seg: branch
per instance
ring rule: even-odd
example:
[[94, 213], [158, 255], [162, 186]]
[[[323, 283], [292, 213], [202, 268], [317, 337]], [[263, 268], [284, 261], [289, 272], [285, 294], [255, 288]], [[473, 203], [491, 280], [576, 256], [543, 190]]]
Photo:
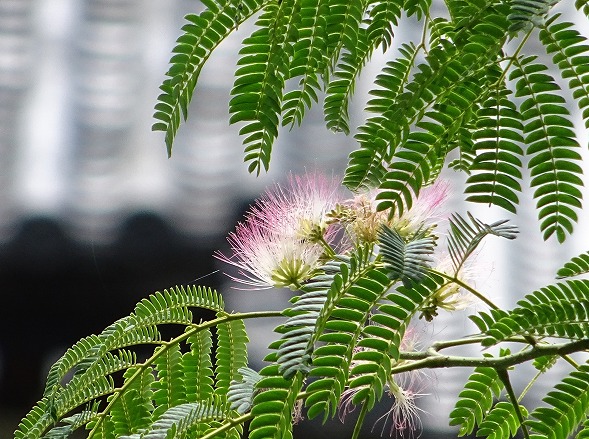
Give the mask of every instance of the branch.
[[[561, 344], [535, 344], [528, 349], [505, 357], [472, 357], [443, 355], [438, 351], [444, 348], [464, 344], [471, 344], [480, 342], [483, 337], [473, 337], [456, 341], [435, 343], [426, 351], [418, 352], [401, 352], [400, 359], [409, 360], [417, 360], [391, 368], [392, 374], [427, 368], [431, 369], [438, 368], [461, 367], [491, 367], [497, 370], [504, 369], [544, 356], [553, 355], [565, 356], [572, 353], [589, 349], [589, 338]], [[521, 342], [527, 342], [523, 338]]]
[[141, 376], [145, 368], [149, 366], [172, 346], [186, 340], [193, 335], [199, 332], [225, 322], [255, 318], [272, 317], [283, 317], [282, 311], [260, 311], [258, 312], [224, 314], [215, 319], [198, 324], [194, 324], [187, 331], [171, 340], [162, 344], [162, 348], [153, 353], [154, 354], [141, 364], [137, 364], [137, 369], [133, 375], [118, 389], [116, 389], [111, 400], [102, 412], [97, 415], [97, 419], [95, 424], [87, 437], [91, 439], [94, 435], [102, 423], [112, 407], [119, 398], [136, 379]]

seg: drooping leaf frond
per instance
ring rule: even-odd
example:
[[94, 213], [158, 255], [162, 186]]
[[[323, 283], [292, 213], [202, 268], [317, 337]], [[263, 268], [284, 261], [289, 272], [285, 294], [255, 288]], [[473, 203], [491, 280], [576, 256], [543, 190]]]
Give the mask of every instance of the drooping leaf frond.
[[154, 383], [154, 390], [153, 398], [156, 403], [157, 408], [154, 414], [156, 418], [169, 409], [174, 406], [186, 403], [185, 386], [183, 372], [182, 357], [179, 346], [176, 344], [170, 346], [162, 347], [163, 354], [157, 357], [155, 363], [157, 374], [157, 379]]
[[163, 82], [155, 109], [154, 118], [158, 120], [153, 126], [153, 130], [166, 132], [165, 139], [169, 156], [182, 117], [186, 119], [196, 83], [203, 67], [213, 50], [241, 23], [259, 10], [264, 2], [256, 0], [241, 0], [237, 2], [230, 0], [202, 0], [206, 8], [200, 15], [190, 14], [185, 17], [187, 23], [182, 29], [184, 33], [178, 38], [176, 47], [172, 50], [174, 54], [170, 61], [171, 65], [167, 73], [168, 78]]
[[292, 23], [298, 14], [293, 14], [294, 0], [285, 0], [278, 3], [267, 3], [256, 23], [257, 30], [243, 41], [244, 46], [239, 53], [243, 55], [238, 62], [239, 67], [235, 74], [234, 86], [231, 92], [233, 96], [230, 102], [231, 123], [246, 123], [240, 130], [240, 134], [246, 136], [243, 141], [245, 148], [245, 161], [250, 163], [248, 168], [250, 172], [260, 173], [262, 169], [268, 170], [273, 143], [277, 137], [282, 105], [285, 80], [288, 74], [288, 61], [292, 53], [292, 42], [296, 31]]
[[[418, 196], [421, 188], [430, 183], [438, 174], [440, 165], [450, 150], [451, 145], [455, 145], [455, 135], [466, 124], [470, 124], [477, 107], [484, 100], [497, 73], [491, 60], [495, 60], [506, 36], [507, 22], [499, 15], [492, 13], [471, 28], [464, 46], [450, 43], [449, 38], [440, 39], [441, 43], [429, 50], [425, 63], [418, 66], [420, 70], [407, 86], [407, 91], [396, 104], [396, 108], [387, 115], [387, 123], [375, 133], [388, 143], [384, 158], [389, 170], [380, 183], [379, 209], [402, 212], [411, 208], [413, 199]], [[382, 166], [382, 163], [374, 163], [370, 166]]]
[[[479, 437], [486, 437], [489, 439], [507, 439], [515, 436], [522, 425], [517, 414], [515, 406], [511, 402], [501, 401], [495, 405], [480, 424], [476, 434]], [[518, 408], [522, 413], [524, 417], [527, 417], [527, 411], [523, 405], [518, 404]]]
[[[496, 321], [487, 321], [488, 326], [485, 331], [488, 336], [483, 342], [483, 346], [489, 346], [514, 336], [545, 336], [564, 337], [574, 340], [582, 339], [589, 336], [589, 280], [575, 280], [549, 286], [534, 292], [518, 302], [518, 307], [508, 313], [495, 314], [491, 317]], [[487, 319], [492, 316], [486, 314]]]
[[369, 23], [367, 29], [369, 40], [382, 45], [384, 52], [392, 45], [394, 34], [394, 27], [397, 26], [404, 4], [403, 0], [384, 0], [382, 1], [371, 1], [369, 7]]
[[585, 252], [573, 258], [557, 271], [557, 278], [559, 279], [571, 277], [587, 273], [589, 273], [589, 252]]
[[519, 199], [516, 193], [521, 191], [522, 167], [521, 157], [523, 153], [521, 146], [524, 140], [522, 134], [523, 126], [520, 119], [520, 115], [516, 110], [515, 104], [508, 99], [512, 92], [507, 89], [498, 87], [478, 111], [475, 130], [472, 135], [474, 142], [473, 150], [477, 154], [468, 169], [471, 174], [466, 183], [467, 187], [464, 193], [468, 194], [467, 201], [497, 205], [515, 214]]
[[551, 7], [558, 3], [561, 0], [514, 0], [511, 4], [511, 10], [508, 19], [510, 20], [511, 24], [509, 28], [510, 32], [516, 33], [522, 30], [527, 32], [533, 28], [542, 26], [547, 15]]
[[187, 402], [196, 402], [212, 399], [214, 385], [211, 356], [212, 346], [212, 333], [208, 330], [203, 330], [189, 337], [188, 342], [190, 346], [190, 351], [182, 355], [182, 367], [184, 380], [185, 392]]
[[286, 79], [299, 79], [296, 88], [288, 92], [283, 96], [282, 111], [283, 117], [282, 122], [283, 126], [296, 124], [300, 125], [305, 113], [305, 108], [310, 108], [314, 102], [319, 102], [317, 93], [321, 88], [318, 76], [326, 71], [328, 61], [326, 55], [327, 39], [326, 18], [329, 10], [326, 0], [302, 0], [300, 4], [300, 21], [297, 27], [297, 38], [293, 46], [293, 54]]
[[243, 414], [249, 411], [253, 403], [253, 399], [256, 385], [260, 381], [261, 377], [257, 372], [247, 367], [238, 369], [243, 379], [231, 381], [227, 395], [227, 399], [231, 409], [236, 411], [240, 414]]
[[391, 278], [396, 280], [400, 280], [409, 288], [413, 282], [420, 282], [425, 275], [426, 270], [433, 261], [432, 255], [435, 247], [435, 239], [431, 236], [423, 236], [419, 233], [408, 242], [394, 229], [389, 228], [385, 224], [379, 233], [380, 253]]
[[351, 153], [349, 162], [343, 182], [348, 188], [357, 189], [365, 187], [377, 187], [380, 183], [385, 172], [383, 165], [388, 148], [387, 141], [397, 141], [401, 138], [394, 137], [385, 139], [379, 132], [383, 133], [382, 129], [388, 119], [388, 115], [394, 110], [394, 106], [409, 80], [412, 68], [419, 51], [415, 44], [404, 44], [399, 49], [399, 55], [395, 60], [389, 61], [376, 78], [375, 84], [382, 88], [369, 91], [375, 98], [368, 101], [366, 110], [377, 115], [367, 120], [366, 124], [360, 128], [356, 138], [360, 143], [361, 148]]
[[239, 370], [247, 366], [247, 345], [249, 341], [245, 328], [245, 323], [241, 320], [234, 320], [217, 325], [217, 348], [215, 352], [215, 361], [216, 395], [220, 395], [226, 397], [231, 381], [239, 379], [241, 375]]
[[572, 233], [573, 223], [577, 221], [576, 208], [580, 208], [582, 196], [580, 189], [583, 183], [580, 177], [583, 169], [577, 164], [581, 159], [572, 123], [568, 118], [569, 112], [566, 107], [560, 88], [551, 76], [546, 73], [547, 66], [533, 62], [536, 57], [527, 57], [516, 62], [516, 67], [510, 76], [510, 80], [516, 80], [516, 96], [526, 98], [520, 106], [524, 126], [525, 142], [527, 146], [526, 154], [531, 158], [528, 165], [532, 179], [530, 185], [535, 189], [534, 196], [540, 221], [540, 227], [546, 240], [555, 233], [559, 242], [564, 242], [567, 233]]
[[470, 435], [482, 422], [493, 406], [494, 398], [498, 398], [504, 386], [496, 370], [490, 367], [477, 367], [469, 377], [463, 389], [460, 393], [457, 401], [455, 407], [450, 414], [450, 425], [455, 425], [460, 426], [459, 432], [459, 436]]
[[589, 368], [588, 364], [582, 364], [559, 383], [555, 385], [553, 390], [549, 392], [543, 400], [549, 406], [536, 408], [531, 414], [531, 419], [526, 421], [534, 438], [567, 439], [587, 418], [587, 411], [589, 407]]
[[458, 214], [452, 214], [450, 221], [450, 234], [448, 238], [448, 250], [454, 267], [455, 273], [459, 272], [462, 266], [469, 256], [473, 253], [484, 238], [489, 235], [493, 235], [508, 239], [515, 239], [517, 232], [517, 228], [511, 225], [507, 225], [507, 220], [498, 221], [488, 225], [475, 218], [469, 212], [467, 213], [470, 223]]
[[574, 27], [573, 23], [563, 22], [557, 22], [561, 14], [557, 14], [547, 22], [545, 27], [540, 31], [540, 39], [545, 48], [548, 53], [553, 55], [553, 61], [560, 71], [563, 78], [568, 80], [569, 86], [578, 105], [581, 110], [586, 127], [589, 129], [589, 80], [587, 75], [589, 72], [588, 64], [589, 60], [587, 38], [579, 33]]
[[356, 38], [356, 47], [352, 52], [344, 51], [330, 81], [324, 102], [324, 111], [327, 128], [337, 132], [343, 132], [349, 135], [349, 115], [348, 108], [351, 97], [354, 91], [356, 81], [360, 73], [366, 62], [370, 57], [374, 48], [368, 38], [368, 34], [367, 30], [359, 27]]

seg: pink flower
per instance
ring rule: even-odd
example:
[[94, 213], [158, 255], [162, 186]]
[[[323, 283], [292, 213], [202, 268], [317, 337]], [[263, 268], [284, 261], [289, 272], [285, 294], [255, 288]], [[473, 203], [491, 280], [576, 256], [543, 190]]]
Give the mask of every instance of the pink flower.
[[289, 185], [285, 188], [277, 184], [263, 195], [250, 209], [246, 216], [245, 222], [238, 224], [235, 231], [229, 234], [228, 241], [231, 245], [232, 255], [228, 257], [220, 253], [214, 254], [218, 259], [238, 268], [239, 277], [230, 277], [237, 282], [247, 285], [253, 289], [262, 289], [274, 287], [289, 287], [298, 289], [302, 283], [310, 278], [321, 264], [321, 259], [327, 251], [332, 251], [330, 245], [334, 236], [333, 227], [328, 224], [328, 214], [337, 204], [339, 183], [316, 173], [295, 177], [289, 175]]
[[389, 410], [376, 421], [375, 426], [379, 421], [384, 420], [381, 435], [384, 434], [385, 428], [390, 419], [390, 425], [389, 436], [394, 434], [403, 437], [407, 434], [412, 437], [416, 431], [421, 429], [421, 421], [419, 415], [424, 411], [417, 406], [415, 401], [420, 397], [426, 395], [417, 391], [414, 383], [408, 385], [404, 388], [399, 385], [392, 379], [387, 390], [388, 395], [395, 399]]
[[[384, 421], [381, 433], [383, 435], [386, 427], [390, 420], [390, 435], [399, 435], [403, 437], [406, 433], [412, 436], [421, 426], [419, 415], [423, 410], [417, 407], [415, 400], [426, 394], [420, 393], [424, 386], [424, 376], [422, 370], [416, 370], [388, 376], [386, 391], [387, 395], [394, 400], [388, 411], [377, 420], [373, 428], [381, 421]], [[355, 406], [353, 400], [355, 395], [363, 388], [362, 387], [348, 388], [341, 395], [338, 413], [340, 419], [343, 423], [346, 416], [355, 410]], [[411, 326], [406, 329], [400, 344], [399, 349], [403, 351], [412, 351], [416, 349], [418, 342], [418, 332]], [[351, 371], [356, 366], [366, 362], [362, 360], [355, 359], [358, 352], [364, 352], [368, 348], [356, 347], [354, 351], [354, 358], [351, 365]], [[400, 360], [392, 365], [395, 366], [403, 365], [408, 360]], [[356, 377], [350, 377], [351, 381]]]
[[414, 201], [412, 207], [401, 215], [390, 218], [388, 211], [377, 211], [377, 201], [378, 189], [359, 194], [339, 208], [339, 220], [346, 228], [353, 241], [360, 242], [376, 242], [382, 225], [386, 225], [396, 230], [403, 236], [410, 236], [419, 230], [428, 229], [433, 229], [439, 221], [446, 219], [447, 214], [444, 208], [444, 203], [447, 199], [449, 191], [449, 186], [447, 182], [438, 180], [433, 184], [422, 189], [419, 195]]
[[448, 214], [444, 205], [447, 200], [449, 192], [449, 182], [442, 180], [437, 180], [433, 184], [422, 189], [419, 195], [409, 210], [403, 213], [404, 214], [393, 222], [393, 227], [397, 226], [404, 230], [409, 234], [413, 233], [421, 228], [432, 228], [436, 226], [438, 222], [446, 219]]

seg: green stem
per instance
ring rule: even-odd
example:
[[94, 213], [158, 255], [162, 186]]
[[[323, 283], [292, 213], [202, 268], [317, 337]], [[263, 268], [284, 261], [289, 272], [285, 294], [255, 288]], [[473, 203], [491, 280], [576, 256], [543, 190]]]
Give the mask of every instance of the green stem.
[[509, 373], [508, 375], [507, 369], [496, 369], [499, 377], [505, 386], [506, 392], [515, 410], [517, 418], [518, 418], [523, 435], [525, 439], [530, 439], [529, 432], [524, 422], [525, 420], [519, 404], [509, 378]]
[[360, 434], [361, 428], [362, 426], [367, 413], [368, 413], [368, 406], [365, 401], [362, 406], [362, 408], [357, 420], [356, 423], [351, 439], [358, 439]]
[[503, 70], [503, 72], [499, 79], [498, 78], [497, 85], [504, 81], [506, 75], [510, 68], [517, 58], [525, 45], [527, 41], [530, 37], [534, 28], [534, 27], [527, 32], [520, 42], [514, 53], [509, 59], [508, 63]]
[[445, 273], [436, 270], [430, 269], [430, 271], [458, 285], [469, 292], [489, 306], [491, 308], [496, 310], [501, 309], [491, 301], [479, 292], [473, 288], [456, 277], [448, 275]]
[[238, 425], [246, 422], [254, 418], [251, 412], [236, 418], [227, 420], [219, 427], [211, 431], [200, 438], [201, 439], [212, 439], [216, 437], [220, 434]]
[[[435, 344], [426, 351], [411, 354], [403, 353], [400, 358], [419, 358], [418, 360], [412, 361], [396, 366], [391, 369], [391, 374], [395, 374], [420, 369], [428, 368], [432, 369], [437, 368], [464, 367], [491, 367], [497, 369], [505, 369], [534, 359], [540, 357], [550, 355], [557, 355], [561, 356], [589, 349], [589, 338], [572, 342], [557, 344], [541, 344], [531, 345], [530, 349], [524, 350], [517, 353], [501, 357], [472, 357], [443, 355], [437, 351], [441, 348]], [[448, 343], [443, 347], [451, 347]], [[527, 340], [522, 339], [522, 342], [527, 342]], [[475, 337], [472, 342], [475, 343]]]
[[324, 250], [326, 255], [329, 259], [333, 259], [336, 255], [336, 253], [333, 249], [325, 239], [325, 238], [322, 234], [321, 236], [317, 242], [322, 246]]
[[119, 388], [115, 389], [109, 402], [103, 411], [97, 415], [96, 422], [94, 426], [87, 437], [91, 439], [101, 425], [113, 406], [138, 377], [139, 378], [147, 367], [151, 366], [156, 359], [162, 355], [173, 346], [181, 342], [186, 340], [193, 335], [206, 329], [210, 328], [219, 324], [235, 320], [242, 320], [254, 318], [277, 317], [283, 316], [282, 311], [259, 311], [257, 312], [225, 314], [215, 319], [198, 324], [193, 324], [187, 331], [175, 338], [167, 342], [163, 342], [161, 348], [154, 352], [152, 356], [142, 363], [138, 363], [135, 373], [127, 379], [123, 385]]

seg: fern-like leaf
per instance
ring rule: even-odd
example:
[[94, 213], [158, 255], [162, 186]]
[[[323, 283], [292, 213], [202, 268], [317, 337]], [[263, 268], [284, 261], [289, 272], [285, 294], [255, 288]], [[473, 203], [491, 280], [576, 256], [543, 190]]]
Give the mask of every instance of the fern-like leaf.
[[246, 123], [240, 130], [240, 134], [246, 136], [243, 141], [245, 148], [245, 161], [250, 163], [248, 168], [249, 172], [261, 173], [262, 168], [268, 171], [273, 143], [277, 136], [283, 98], [283, 92], [288, 71], [289, 59], [292, 55], [292, 41], [294, 37], [293, 17], [298, 14], [293, 14], [293, 0], [285, 0], [278, 3], [270, 2], [265, 5], [264, 10], [256, 23], [257, 29], [242, 42], [244, 46], [241, 50], [233, 88], [231, 93], [234, 97], [230, 101], [230, 123]]
[[572, 372], [553, 388], [543, 400], [549, 406], [536, 408], [531, 414], [531, 419], [525, 422], [530, 428], [532, 434], [538, 438], [565, 439], [569, 437], [587, 417], [586, 413], [589, 408], [589, 368], [588, 364], [583, 364], [576, 370]]
[[435, 247], [435, 238], [431, 236], [424, 236], [420, 232], [408, 242], [394, 229], [389, 228], [385, 224], [379, 233], [380, 253], [391, 278], [395, 280], [401, 280], [405, 286], [410, 287], [413, 282], [420, 282], [423, 278], [428, 267], [433, 261], [432, 255]]
[[[479, 428], [475, 435], [478, 437], [486, 437], [489, 439], [507, 439], [515, 436], [521, 426], [521, 424], [517, 414], [516, 409], [512, 403], [504, 401], [500, 401], [495, 405], [480, 424]], [[521, 411], [523, 416], [527, 418], [527, 412], [524, 406], [519, 405], [518, 409]]]
[[241, 375], [239, 369], [247, 366], [247, 347], [248, 339], [243, 320], [233, 320], [217, 326], [217, 348], [215, 354], [216, 363], [215, 368], [216, 387], [215, 394], [225, 398], [230, 385], [231, 381], [239, 379]]
[[560, 357], [553, 355], [555, 356], [545, 356], [539, 357], [533, 360], [532, 364], [539, 372], [543, 373], [550, 369], [556, 362], [559, 358]]
[[238, 370], [241, 375], [241, 380], [233, 380], [230, 384], [229, 390], [227, 394], [227, 398], [231, 409], [236, 411], [240, 414], [243, 414], [249, 411], [252, 405], [256, 386], [261, 378], [260, 374], [249, 368], [245, 367]]
[[174, 406], [186, 403], [186, 387], [183, 374], [182, 355], [178, 344], [171, 345], [162, 347], [163, 354], [158, 356], [155, 361], [157, 376], [157, 380], [153, 383], [154, 390], [153, 398], [157, 407], [153, 414], [156, 419], [165, 411]]
[[367, 30], [363, 28], [358, 28], [356, 38], [356, 45], [353, 51], [344, 51], [336, 68], [328, 87], [324, 103], [324, 112], [327, 128], [337, 132], [342, 132], [349, 135], [349, 115], [348, 108], [349, 102], [354, 91], [356, 81], [363, 67], [370, 58], [374, 47], [368, 39], [368, 35]]
[[568, 118], [568, 112], [559, 87], [551, 76], [546, 73], [547, 66], [533, 62], [536, 57], [527, 57], [516, 63], [516, 68], [510, 76], [510, 80], [516, 80], [516, 96], [525, 98], [520, 108], [524, 125], [525, 142], [528, 146], [526, 153], [531, 158], [528, 165], [532, 179], [530, 185], [535, 188], [534, 197], [537, 201], [538, 217], [541, 222], [540, 227], [546, 240], [555, 233], [560, 243], [573, 231], [573, 223], [577, 221], [576, 208], [580, 208], [582, 196], [580, 189], [583, 183], [580, 177], [582, 169], [577, 163], [581, 158], [572, 123]]
[[448, 250], [454, 266], [455, 273], [458, 273], [466, 260], [471, 255], [486, 236], [493, 235], [508, 239], [515, 239], [517, 232], [516, 226], [506, 225], [507, 220], [498, 221], [488, 225], [475, 218], [469, 212], [467, 213], [470, 223], [458, 214], [452, 214], [450, 221], [450, 235], [448, 238]]
[[527, 295], [525, 299], [518, 302], [519, 306], [507, 314], [498, 313], [491, 317], [498, 318], [493, 322], [488, 322], [487, 338], [482, 342], [486, 347], [517, 335], [522, 336], [530, 335], [563, 337], [571, 339], [581, 339], [589, 336], [589, 288], [589, 281], [583, 280], [576, 280], [549, 286]]
[[360, 127], [356, 139], [360, 142], [361, 148], [351, 153], [343, 184], [352, 189], [358, 189], [364, 187], [375, 187], [379, 185], [385, 172], [382, 163], [388, 148], [387, 141], [398, 141], [399, 137], [394, 137], [385, 139], [381, 136], [375, 135], [381, 130], [387, 119], [386, 115], [394, 110], [394, 106], [409, 80], [412, 68], [419, 51], [415, 44], [403, 44], [399, 49], [399, 55], [395, 60], [389, 61], [374, 81], [380, 88], [371, 90], [370, 94], [375, 97], [367, 102], [366, 111], [379, 114], [369, 119], [364, 126]]
[[320, 325], [317, 340], [321, 345], [314, 350], [310, 375], [317, 378], [306, 389], [310, 394], [304, 403], [308, 408], [308, 417], [313, 418], [323, 413], [325, 419], [334, 415], [340, 397], [345, 387], [354, 350], [373, 309], [389, 288], [392, 283], [382, 269], [376, 269], [368, 251], [351, 260], [350, 268], [343, 264], [340, 276], [335, 277], [330, 291], [331, 301], [320, 318]]
[[289, 378], [299, 371], [305, 375], [310, 371], [311, 358], [316, 340], [318, 327], [316, 323], [320, 320], [322, 313], [326, 313], [326, 303], [329, 297], [335, 297], [341, 278], [335, 279], [342, 270], [347, 271], [347, 266], [350, 262], [349, 258], [342, 256], [338, 256], [321, 267], [320, 274], [311, 279], [304, 287], [304, 293], [292, 299], [294, 306], [285, 310], [284, 314], [289, 317], [284, 324], [277, 328], [277, 332], [283, 333], [277, 353], [277, 361], [279, 365], [279, 369], [285, 378]]
[[482, 423], [486, 415], [492, 409], [494, 397], [498, 398], [503, 388], [503, 384], [495, 369], [488, 367], [477, 367], [468, 379], [463, 389], [460, 393], [457, 401], [455, 407], [450, 414], [450, 425], [460, 425], [459, 436], [469, 435], [474, 431], [476, 427]]
[[568, 84], [573, 93], [574, 98], [582, 112], [586, 127], [589, 128], [589, 76], [588, 78], [589, 69], [587, 66], [589, 62], [589, 44], [587, 44], [587, 38], [574, 29], [572, 23], [564, 22], [556, 22], [561, 14], [557, 14], [547, 22], [545, 27], [540, 32], [540, 38], [548, 54], [552, 54], [554, 63], [557, 65], [563, 78], [568, 80]]
[[328, 12], [328, 6], [326, 0], [301, 0], [300, 5], [300, 23], [297, 28], [297, 39], [293, 46], [293, 54], [286, 79], [290, 80], [300, 78], [295, 89], [288, 92], [283, 96], [282, 111], [283, 117], [282, 126], [301, 124], [306, 108], [311, 108], [313, 102], [318, 102], [317, 92], [321, 90], [318, 76], [326, 70], [327, 64], [326, 50], [327, 46], [326, 19]]
[[557, 278], [559, 279], [571, 277], [587, 273], [589, 273], [589, 252], [585, 252], [573, 258], [557, 271]]
[[466, 182], [467, 186], [465, 193], [470, 195], [465, 200], [475, 202], [493, 204], [515, 213], [519, 199], [516, 193], [521, 191], [522, 163], [520, 158], [524, 151], [519, 146], [524, 140], [522, 134], [523, 126], [515, 106], [508, 98], [512, 92], [504, 88], [497, 88], [490, 98], [482, 105], [477, 114], [476, 129], [473, 135], [476, 156], [472, 164], [468, 169], [472, 174]]
[[401, 12], [404, 5], [402, 0], [385, 0], [381, 1], [374, 1], [369, 11], [369, 23], [367, 29], [369, 39], [377, 44], [381, 44], [384, 52], [391, 46], [394, 35], [393, 27], [398, 25], [398, 21], [401, 15]]
[[[293, 409], [302, 385], [302, 374], [297, 374], [291, 380], [286, 380], [278, 370], [278, 365], [274, 364], [264, 367], [260, 372], [261, 378], [256, 387], [258, 391], [254, 398], [251, 413], [254, 417], [250, 425], [249, 439], [292, 439]], [[275, 361], [275, 352], [265, 359], [266, 361]]]
[[182, 358], [182, 366], [185, 388], [186, 398], [187, 402], [197, 402], [211, 399], [213, 394], [213, 387], [214, 383], [211, 357], [212, 343], [212, 336], [210, 330], [203, 330], [189, 337], [188, 342], [190, 345], [190, 352], [185, 353]]
[[522, 30], [527, 32], [534, 27], [541, 27], [551, 7], [558, 3], [561, 0], [515, 0], [511, 2], [511, 10], [508, 19], [511, 23], [509, 29], [510, 32], [516, 33]]
[[186, 119], [188, 112], [188, 107], [193, 95], [194, 89], [202, 68], [214, 49], [241, 23], [259, 10], [263, 2], [256, 0], [242, 0], [238, 2], [230, 0], [202, 0], [206, 8], [200, 15], [190, 14], [185, 17], [187, 23], [182, 29], [184, 33], [178, 38], [176, 46], [173, 50], [174, 54], [170, 61], [171, 65], [167, 73], [168, 77], [160, 87], [162, 92], [158, 97], [158, 102], [155, 107], [154, 118], [158, 120], [153, 126], [153, 130], [166, 132], [165, 139], [169, 156], [182, 117]]
[[143, 437], [145, 439], [179, 439], [185, 437], [187, 432], [194, 426], [202, 422], [224, 418], [223, 406], [211, 401], [200, 401], [202, 402], [184, 403], [170, 408], [163, 413], [151, 427]]
[[[142, 379], [133, 381], [131, 386], [127, 387], [124, 392], [116, 395], [116, 400], [112, 405], [110, 409], [109, 416], [114, 426], [114, 431], [116, 436], [125, 436], [137, 433], [143, 431], [151, 426], [152, 422], [151, 414], [153, 410], [152, 399], [153, 394], [151, 386], [154, 380], [151, 369], [144, 369], [142, 372]], [[134, 375], [138, 370], [134, 368], [130, 368], [125, 371], [124, 377], [126, 380]]]
[[381, 399], [387, 383], [391, 376], [391, 369], [399, 359], [400, 353], [400, 347], [407, 327], [410, 321], [427, 301], [433, 296], [443, 283], [443, 279], [435, 275], [427, 275], [418, 283], [413, 284], [411, 288], [400, 286], [393, 292], [385, 296], [384, 300], [377, 304], [371, 318], [371, 323], [364, 326], [363, 330], [352, 359], [349, 387], [353, 393], [352, 403], [365, 405], [369, 410]]

